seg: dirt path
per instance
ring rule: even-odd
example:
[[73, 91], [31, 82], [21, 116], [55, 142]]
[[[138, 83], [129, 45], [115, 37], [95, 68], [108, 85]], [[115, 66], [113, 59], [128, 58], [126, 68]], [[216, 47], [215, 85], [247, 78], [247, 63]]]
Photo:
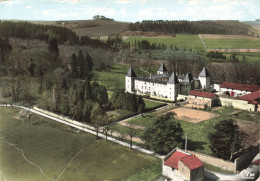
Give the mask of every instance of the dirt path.
[[62, 171], [57, 178], [56, 181], [60, 180], [59, 179], [62, 175], [69, 165], [79, 153], [83, 151], [86, 147], [83, 148], [76, 153], [70, 160]]
[[[118, 138], [122, 138], [126, 140], [130, 140], [130, 136], [127, 134], [123, 134], [116, 131], [115, 131], [112, 130], [107, 133], [110, 135]], [[146, 142], [142, 140], [142, 139], [138, 137], [134, 137], [133, 136], [132, 141], [143, 144]]]
[[124, 122], [120, 122], [119, 124], [126, 127], [132, 128], [138, 130], [144, 130], [147, 128], [137, 125]]

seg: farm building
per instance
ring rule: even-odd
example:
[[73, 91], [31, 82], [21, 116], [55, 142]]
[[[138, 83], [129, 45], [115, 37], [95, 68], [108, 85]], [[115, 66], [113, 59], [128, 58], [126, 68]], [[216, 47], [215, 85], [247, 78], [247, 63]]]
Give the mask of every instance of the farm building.
[[189, 93], [188, 100], [189, 104], [191, 104], [194, 106], [192, 107], [203, 108], [217, 106], [219, 101], [218, 96], [216, 94], [212, 93], [199, 91], [191, 90]]
[[223, 82], [220, 86], [220, 93], [223, 94], [234, 97], [237, 97], [252, 93], [253, 92], [259, 90], [260, 90], [260, 86], [256, 85], [241, 84], [228, 82]]
[[177, 148], [172, 151], [165, 157], [163, 161], [162, 172], [163, 176], [168, 180], [181, 181], [187, 180], [194, 181], [202, 181], [204, 178], [204, 165], [196, 156]]
[[137, 77], [132, 67], [130, 67], [125, 77], [125, 88], [126, 92], [141, 94], [145, 94], [158, 97], [165, 98], [175, 101], [177, 100], [178, 94], [188, 94], [191, 90], [198, 89], [208, 89], [210, 86], [210, 76], [206, 68], [204, 67], [200, 74], [198, 78], [194, 78], [189, 72], [185, 75], [179, 75], [177, 76], [175, 72], [169, 73], [166, 68], [163, 62], [162, 62], [158, 70], [156, 75], [151, 75], [146, 77], [142, 76], [143, 77]]
[[260, 104], [259, 106], [260, 102], [260, 90], [258, 90], [250, 94], [248, 94], [237, 98], [240, 100], [243, 100], [249, 102], [247, 103], [255, 106], [253, 111], [260, 111]]

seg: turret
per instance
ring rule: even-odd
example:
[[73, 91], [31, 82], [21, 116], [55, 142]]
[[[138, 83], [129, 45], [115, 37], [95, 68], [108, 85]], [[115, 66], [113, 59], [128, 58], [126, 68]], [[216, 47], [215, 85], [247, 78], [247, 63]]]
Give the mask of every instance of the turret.
[[162, 62], [157, 72], [157, 74], [167, 74], [168, 72], [163, 62]]
[[135, 87], [134, 86], [134, 79], [137, 77], [132, 67], [130, 67], [126, 75], [125, 76], [125, 91], [131, 93], [132, 93]]
[[178, 92], [179, 94], [180, 86], [179, 81], [175, 73], [176, 72], [173, 72], [170, 77], [167, 83], [167, 97], [175, 101], [177, 100]]
[[198, 79], [199, 78], [202, 89], [209, 89], [210, 87], [210, 75], [207, 70], [206, 67], [205, 66], [199, 75]]

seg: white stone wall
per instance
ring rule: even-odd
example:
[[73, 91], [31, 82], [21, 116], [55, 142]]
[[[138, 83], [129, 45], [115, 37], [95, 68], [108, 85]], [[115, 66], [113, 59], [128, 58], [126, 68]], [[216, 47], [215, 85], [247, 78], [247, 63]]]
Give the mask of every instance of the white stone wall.
[[173, 181], [184, 181], [184, 177], [183, 179], [182, 177], [178, 172], [178, 170], [174, 169], [173, 169], [170, 167], [163, 164], [163, 168], [162, 175], [167, 177], [169, 178]]
[[223, 106], [229, 107], [233, 106], [232, 107], [244, 110], [251, 111], [255, 111], [255, 105], [253, 104], [248, 104], [248, 101], [229, 98], [219, 97], [221, 102], [222, 107]]
[[202, 88], [202, 89], [206, 89], [210, 88], [210, 77], [198, 77], [200, 81]]
[[247, 91], [232, 89], [224, 88], [220, 88], [220, 93], [222, 94], [226, 94], [224, 93], [228, 91], [231, 95], [231, 92], [234, 92], [234, 96], [236, 97], [241, 96], [252, 93], [251, 91]]
[[125, 76], [125, 91], [131, 93], [132, 93], [134, 86], [134, 82], [132, 78], [132, 77]]
[[220, 90], [220, 84], [214, 84], [213, 87], [218, 93]]
[[135, 80], [134, 86], [135, 84], [135, 90], [136, 90], [138, 94], [143, 94], [148, 93], [152, 95], [154, 95], [160, 97], [167, 98], [175, 101], [177, 96], [176, 85], [174, 84], [166, 84], [154, 83], [146, 81], [140, 80]]

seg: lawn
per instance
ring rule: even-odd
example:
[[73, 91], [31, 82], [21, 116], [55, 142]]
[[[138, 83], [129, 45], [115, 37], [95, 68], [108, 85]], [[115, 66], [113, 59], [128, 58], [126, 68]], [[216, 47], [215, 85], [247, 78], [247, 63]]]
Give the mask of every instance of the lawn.
[[162, 178], [162, 161], [160, 161], [139, 171], [122, 180], [123, 181], [131, 181], [144, 180], [148, 181], [149, 180], [157, 180], [161, 178]]
[[209, 48], [256, 48], [256, 49], [260, 47], [260, 39], [203, 39], [208, 49]]
[[[118, 132], [122, 134], [128, 134], [129, 136], [130, 130], [132, 128], [126, 127], [125, 126], [118, 124], [114, 124], [116, 125], [110, 126], [110, 130], [113, 130]], [[144, 131], [142, 130], [135, 130], [135, 132], [133, 136], [136, 137], [142, 137], [144, 135]]]
[[145, 109], [148, 110], [154, 109], [160, 107], [167, 104], [155, 101], [145, 99], [144, 101], [145, 103]]
[[[188, 135], [188, 149], [191, 150], [203, 153], [210, 155], [212, 155], [212, 153], [209, 147], [209, 145], [208, 134], [213, 131], [214, 131], [214, 125], [222, 120], [230, 118], [230, 116], [223, 115], [209, 120], [194, 124], [194, 123], [187, 122], [179, 120], [176, 121], [179, 121], [184, 131], [184, 135]], [[145, 118], [139, 117], [131, 120], [127, 122], [130, 123], [142, 126], [147, 128], [154, 125], [153, 124], [157, 117], [153, 114], [149, 114], [145, 116], [143, 117]]]
[[241, 119], [243, 120], [256, 122], [260, 123], [260, 114], [258, 113], [250, 113], [247, 111], [243, 111], [238, 113], [237, 113], [233, 115], [235, 119], [236, 118]]
[[230, 107], [222, 107], [216, 110], [215, 111], [221, 114], [225, 114], [223, 115], [229, 114], [238, 110], [239, 109], [237, 109]]
[[[17, 119], [12, 116], [20, 112], [21, 109], [0, 107], [0, 173], [8, 181], [16, 180], [23, 181], [34, 181], [56, 180], [58, 177], [60, 181], [71, 180], [115, 180], [120, 180], [136, 172], [141, 169], [152, 165], [158, 161], [156, 158], [142, 154], [125, 147], [103, 140], [96, 141], [95, 136], [84, 133], [78, 133], [73, 129], [68, 129], [67, 127], [35, 115], [31, 116], [31, 124], [28, 123], [28, 118], [23, 119]], [[45, 176], [41, 173], [40, 169], [33, 164], [40, 165]], [[23, 157], [22, 150], [26, 159]], [[5, 141], [7, 141], [13, 144], [9, 144]], [[47, 177], [52, 178], [47, 180]], [[64, 169], [68, 163], [68, 166]]]
[[150, 42], [151, 43], [156, 43], [158, 46], [159, 42], [161, 45], [162, 43], [166, 45], [169, 49], [171, 44], [173, 47], [173, 49], [176, 45], [179, 49], [185, 49], [187, 50], [192, 49], [199, 50], [203, 50], [204, 48], [198, 36], [199, 35], [181, 34], [177, 34], [176, 37], [154, 37], [139, 37], [137, 36], [125, 37], [124, 42], [127, 43], [137, 41], [146, 40]]
[[[130, 67], [129, 65], [123, 65], [117, 64], [113, 66], [112, 67], [112, 68], [108, 70], [102, 71], [95, 71], [94, 74], [94, 80], [95, 80], [106, 86], [108, 90], [124, 89], [125, 87], [125, 76], [127, 72]], [[149, 75], [149, 71], [148, 68], [138, 67], [133, 67], [135, 72], [138, 75], [136, 76], [140, 76], [142, 75], [147, 76]]]

